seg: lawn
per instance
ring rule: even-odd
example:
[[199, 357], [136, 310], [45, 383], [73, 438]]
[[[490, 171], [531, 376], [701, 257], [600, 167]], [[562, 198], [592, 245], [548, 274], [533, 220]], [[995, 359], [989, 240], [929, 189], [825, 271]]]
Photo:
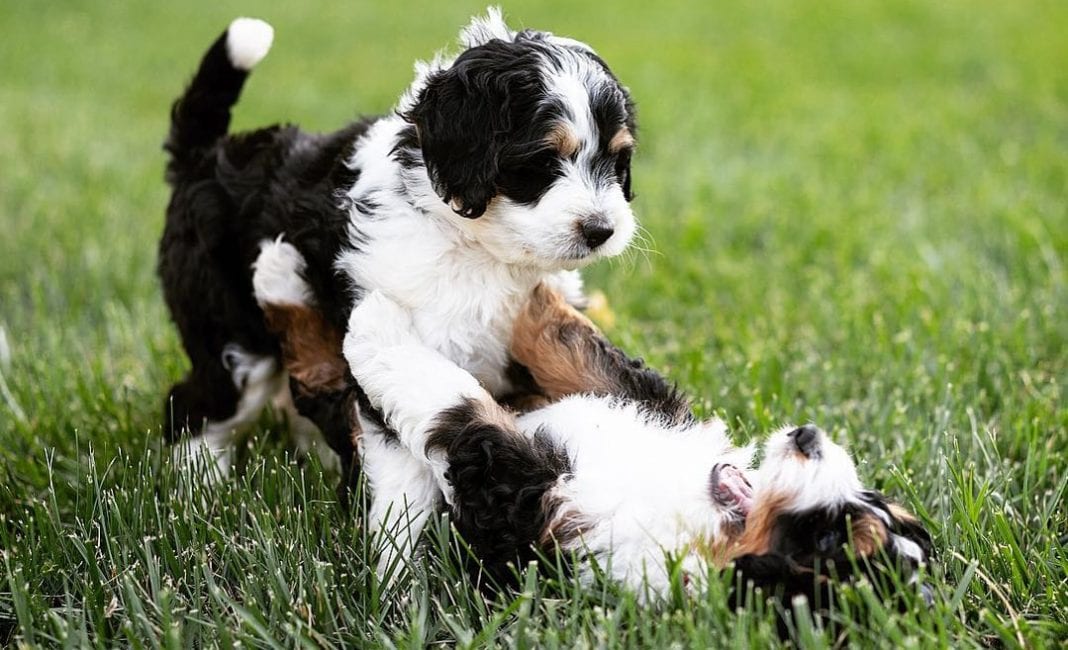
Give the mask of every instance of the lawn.
[[[1064, 389], [1068, 375], [1068, 2], [873, 1], [516, 3], [504, 7], [513, 24], [552, 30], [591, 42], [630, 87], [641, 111], [635, 206], [646, 232], [639, 251], [587, 271], [588, 284], [609, 296], [612, 339], [665, 372], [746, 440], [785, 422], [815, 421], [852, 448], [864, 479], [915, 510], [933, 532], [939, 555], [930, 579], [938, 595], [934, 606], [885, 607], [864, 584], [844, 594], [830, 622], [814, 625], [802, 615], [792, 630], [796, 645], [818, 647], [849, 641], [866, 645], [1059, 646], [1068, 638], [1068, 410]], [[369, 3], [40, 2], [5, 0], [0, 18], [0, 642], [38, 646], [362, 646], [673, 647], [763, 646], [775, 639], [774, 614], [759, 603], [735, 613], [724, 605], [725, 580], [714, 576], [708, 592], [645, 606], [607, 583], [587, 591], [526, 576], [522, 592], [485, 603], [458, 574], [455, 539], [439, 524], [403, 593], [384, 593], [374, 585], [359, 517], [338, 508], [330, 480], [316, 464], [298, 464], [285, 451], [284, 428], [267, 414], [249, 442], [259, 450], [242, 475], [210, 491], [175, 475], [159, 447], [161, 397], [187, 364], [161, 299], [153, 265], [167, 197], [161, 174], [168, 109], [204, 49], [236, 14], [261, 15], [277, 27], [275, 49], [251, 78], [235, 118], [239, 129], [285, 119], [326, 131], [360, 114], [387, 111], [410, 78], [412, 61], [447, 45], [479, 3], [425, 2], [415, 8]]]

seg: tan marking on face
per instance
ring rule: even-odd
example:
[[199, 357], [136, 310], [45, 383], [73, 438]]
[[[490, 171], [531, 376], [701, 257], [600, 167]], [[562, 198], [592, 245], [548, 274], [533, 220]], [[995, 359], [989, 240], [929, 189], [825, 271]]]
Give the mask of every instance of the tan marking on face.
[[859, 558], [874, 556], [886, 543], [888, 538], [888, 532], [884, 523], [879, 517], [872, 513], [866, 513], [853, 519], [851, 525], [851, 539], [855, 556]]
[[581, 147], [581, 142], [578, 136], [570, 125], [566, 123], [561, 122], [555, 124], [550, 130], [545, 138], [545, 142], [559, 153], [563, 158], [569, 158], [575, 155]]
[[633, 147], [635, 142], [633, 137], [628, 128], [624, 126], [612, 137], [608, 144], [608, 153], [615, 154], [628, 147]]
[[774, 493], [766, 495], [759, 496], [746, 518], [745, 528], [726, 554], [726, 561], [747, 554], [762, 555], [768, 553], [771, 549], [771, 545], [778, 518], [793, 499], [788, 493]]
[[568, 304], [563, 296], [544, 285], [538, 285], [514, 324], [511, 352], [516, 361], [528, 368], [540, 389], [551, 399], [582, 392], [611, 394], [614, 384], [613, 379], [607, 375], [599, 360], [602, 354], [600, 333], [588, 319]]
[[342, 334], [328, 322], [319, 311], [305, 306], [267, 304], [264, 308], [265, 319], [268, 329], [279, 337], [283, 355], [283, 362], [288, 373], [312, 393], [322, 390], [338, 390], [344, 387], [347, 367], [341, 352]]

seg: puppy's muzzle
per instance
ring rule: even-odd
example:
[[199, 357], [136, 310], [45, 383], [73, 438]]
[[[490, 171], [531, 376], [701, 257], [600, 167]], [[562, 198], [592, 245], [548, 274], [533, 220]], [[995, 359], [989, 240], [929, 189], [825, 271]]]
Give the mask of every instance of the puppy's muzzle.
[[821, 454], [821, 446], [820, 442], [822, 437], [820, 429], [812, 425], [805, 425], [795, 429], [788, 434], [798, 452], [807, 458], [819, 458]]
[[586, 219], [580, 223], [579, 228], [582, 237], [586, 245], [592, 250], [596, 249], [607, 241], [614, 233], [614, 228], [607, 218], [600, 216], [595, 216]]

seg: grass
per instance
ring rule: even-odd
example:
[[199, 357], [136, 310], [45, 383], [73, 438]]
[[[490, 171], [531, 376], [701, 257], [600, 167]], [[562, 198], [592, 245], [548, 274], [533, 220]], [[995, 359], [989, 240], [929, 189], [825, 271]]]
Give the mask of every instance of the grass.
[[[862, 586], [845, 594], [829, 626], [798, 620], [792, 642], [818, 648], [847, 640], [865, 645], [1058, 646], [1068, 637], [1065, 498], [1068, 485], [1067, 327], [1068, 175], [1068, 6], [1061, 2], [867, 1], [721, 3], [620, 0], [609, 7], [556, 2], [506, 7], [513, 21], [579, 37], [594, 44], [636, 95], [643, 129], [635, 179], [649, 251], [589, 270], [589, 285], [604, 290], [617, 317], [610, 336], [662, 369], [746, 439], [783, 422], [816, 421], [852, 447], [865, 480], [902, 500], [932, 528], [940, 554], [932, 578], [937, 604], [898, 613]], [[266, 416], [252, 441], [261, 450], [244, 475], [210, 492], [180, 479], [161, 458], [157, 420], [161, 396], [186, 365], [154, 279], [154, 253], [167, 195], [161, 179], [167, 110], [203, 49], [235, 14], [263, 15], [277, 27], [276, 49], [257, 71], [236, 114], [238, 128], [286, 119], [317, 129], [333, 128], [359, 113], [386, 111], [409, 79], [411, 62], [446, 44], [478, 3], [430, 3], [386, 12], [373, 3], [197, 3], [12, 2], [0, 14], [0, 505], [0, 641], [33, 646], [395, 646], [662, 647], [764, 646], [774, 640], [773, 614], [759, 603], [735, 613], [724, 607], [725, 580], [715, 579], [707, 592], [646, 607], [607, 584], [587, 591], [526, 576], [522, 593], [487, 604], [456, 570], [457, 542], [439, 525], [406, 596], [379, 593], [369, 575], [366, 540], [356, 518], [339, 510], [329, 481], [315, 465], [297, 465], [285, 453], [278, 424]]]

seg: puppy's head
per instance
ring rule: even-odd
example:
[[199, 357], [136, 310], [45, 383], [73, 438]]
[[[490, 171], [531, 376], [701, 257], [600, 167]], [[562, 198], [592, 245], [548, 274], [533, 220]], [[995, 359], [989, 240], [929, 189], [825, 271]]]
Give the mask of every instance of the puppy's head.
[[628, 93], [589, 46], [544, 32], [508, 30], [497, 10], [475, 20], [460, 35], [466, 49], [451, 62], [436, 61], [420, 69], [419, 77], [399, 106], [399, 111], [412, 125], [422, 164], [436, 194], [459, 218], [452, 220], [501, 261], [550, 269], [579, 267], [595, 259], [621, 253], [634, 233], [635, 221], [629, 205], [631, 197], [631, 157], [635, 142], [635, 111]]
[[[764, 460], [755, 477], [753, 502], [734, 562], [743, 579], [781, 596], [786, 604], [796, 595], [807, 595], [812, 600], [831, 589], [833, 580], [849, 580], [862, 575], [879, 585], [914, 584], [917, 567], [928, 560], [932, 552], [931, 537], [916, 518], [875, 491], [863, 489], [849, 454], [813, 425], [779, 431], [767, 442]], [[921, 589], [925, 599], [930, 597], [925, 585]], [[904, 578], [899, 584], [892, 576]]]

